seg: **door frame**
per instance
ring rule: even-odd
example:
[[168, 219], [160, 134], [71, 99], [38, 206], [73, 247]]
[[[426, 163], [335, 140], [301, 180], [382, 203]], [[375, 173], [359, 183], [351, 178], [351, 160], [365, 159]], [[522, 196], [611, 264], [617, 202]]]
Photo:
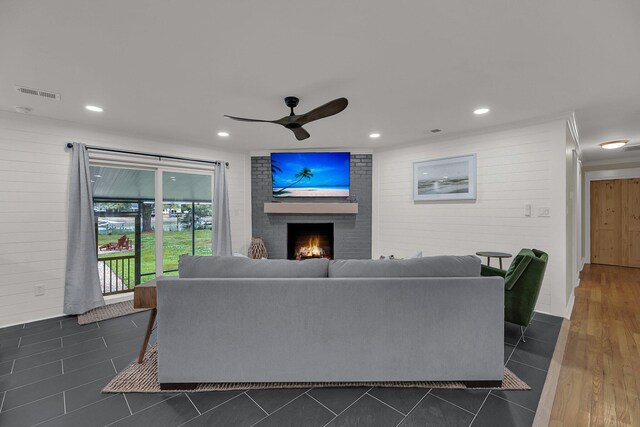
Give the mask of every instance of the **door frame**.
[[590, 264], [591, 256], [591, 190], [591, 182], [596, 181], [618, 179], [623, 179], [640, 178], [640, 168], [629, 168], [625, 169], [617, 169], [585, 172], [585, 189], [584, 193], [585, 199], [585, 256], [584, 263]]

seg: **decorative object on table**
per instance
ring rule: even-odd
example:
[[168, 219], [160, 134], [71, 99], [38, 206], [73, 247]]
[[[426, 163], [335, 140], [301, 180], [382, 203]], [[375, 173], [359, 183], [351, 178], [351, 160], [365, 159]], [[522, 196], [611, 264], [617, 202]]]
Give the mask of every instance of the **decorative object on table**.
[[251, 242], [249, 247], [248, 254], [250, 258], [257, 259], [268, 258], [268, 255], [266, 247], [262, 239], [260, 238], [252, 238]]
[[[504, 377], [501, 387], [468, 387], [464, 382], [458, 381], [401, 381], [353, 382], [264, 382], [240, 383], [193, 383], [189, 389], [181, 388], [175, 391], [188, 392], [224, 391], [233, 390], [260, 389], [308, 388], [329, 387], [355, 387], [359, 386], [374, 387], [421, 388], [459, 389], [473, 389], [477, 388], [497, 390], [530, 390], [529, 386], [512, 372], [504, 367]], [[115, 376], [102, 390], [103, 393], [120, 393], [124, 392], [137, 393], [165, 393], [171, 390], [162, 390], [158, 382], [157, 361], [157, 343], [146, 352], [143, 362], [139, 364], [134, 362]]]
[[425, 161], [413, 162], [413, 193], [414, 201], [468, 200], [476, 200], [476, 154], [443, 158]]
[[548, 259], [548, 255], [542, 251], [534, 249], [522, 249], [514, 259], [507, 271], [488, 266], [481, 265], [481, 276], [502, 276], [505, 280], [505, 321], [520, 325], [523, 340], [524, 342], [524, 328], [528, 326], [533, 316], [534, 310], [543, 280]]
[[502, 269], [503, 268], [502, 263], [502, 259], [505, 258], [511, 258], [512, 256], [511, 254], [502, 252], [482, 251], [476, 252], [476, 256], [487, 257], [487, 266], [490, 266], [490, 262], [491, 258], [498, 258], [499, 262], [500, 269]]
[[393, 260], [400, 259], [409, 259], [422, 258], [422, 251], [421, 251], [411, 256], [404, 258], [399, 258], [392, 254], [388, 256], [381, 255], [379, 258], [380, 260], [387, 259]]
[[139, 309], [135, 309], [132, 300], [128, 300], [95, 308], [85, 313], [78, 315], [77, 319], [79, 325], [83, 325], [94, 322], [106, 320], [131, 314], [137, 312], [149, 310], [147, 308]]

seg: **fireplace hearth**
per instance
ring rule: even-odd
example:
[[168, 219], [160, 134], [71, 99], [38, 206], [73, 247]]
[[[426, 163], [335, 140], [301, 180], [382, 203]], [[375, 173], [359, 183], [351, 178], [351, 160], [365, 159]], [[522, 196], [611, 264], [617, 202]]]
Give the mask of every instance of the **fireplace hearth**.
[[312, 258], [322, 258], [333, 259], [334, 249], [334, 223], [287, 223], [287, 258], [294, 260], [302, 260]]

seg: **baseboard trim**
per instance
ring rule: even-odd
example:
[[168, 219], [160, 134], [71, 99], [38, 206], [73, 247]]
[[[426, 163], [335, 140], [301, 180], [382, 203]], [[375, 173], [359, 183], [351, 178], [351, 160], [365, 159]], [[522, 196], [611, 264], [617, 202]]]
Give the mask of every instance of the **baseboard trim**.
[[554, 401], [559, 380], [560, 372], [565, 351], [570, 327], [570, 321], [566, 319], [563, 321], [554, 352], [540, 398], [532, 427], [547, 427], [549, 424]]
[[108, 305], [126, 301], [131, 300], [133, 300], [134, 293], [132, 292], [128, 292], [126, 293], [110, 295], [104, 297], [105, 303], [105, 305]]
[[572, 290], [570, 298], [566, 308], [565, 318], [567, 319], [571, 319], [571, 317], [575, 301], [575, 288]]

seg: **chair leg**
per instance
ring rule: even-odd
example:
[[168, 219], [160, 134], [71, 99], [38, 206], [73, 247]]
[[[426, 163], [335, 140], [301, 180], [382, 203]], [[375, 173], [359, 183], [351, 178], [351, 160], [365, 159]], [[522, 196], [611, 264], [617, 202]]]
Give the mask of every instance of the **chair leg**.
[[523, 326], [521, 324], [520, 328], [521, 332], [521, 338], [523, 342], [526, 342], [525, 338], [524, 331], [525, 330]]

